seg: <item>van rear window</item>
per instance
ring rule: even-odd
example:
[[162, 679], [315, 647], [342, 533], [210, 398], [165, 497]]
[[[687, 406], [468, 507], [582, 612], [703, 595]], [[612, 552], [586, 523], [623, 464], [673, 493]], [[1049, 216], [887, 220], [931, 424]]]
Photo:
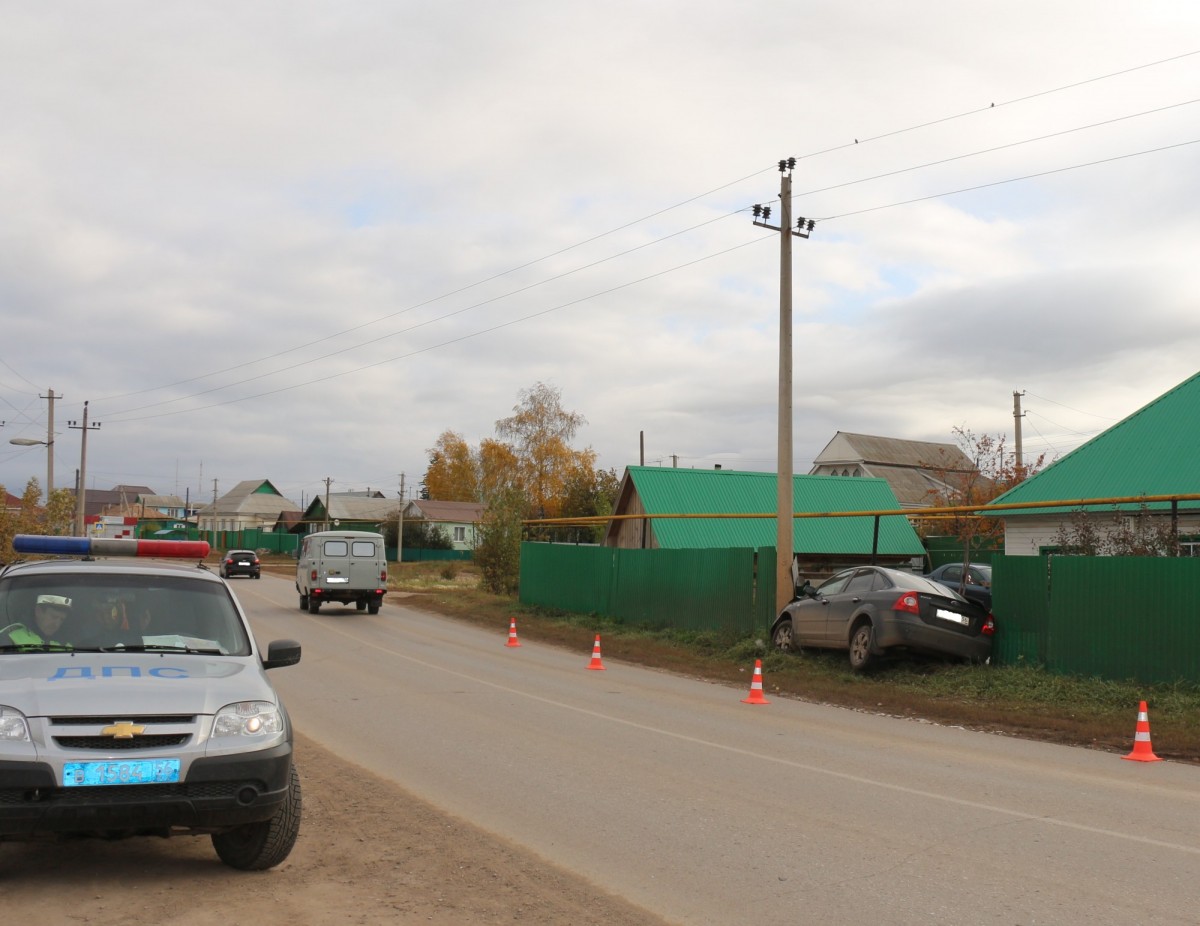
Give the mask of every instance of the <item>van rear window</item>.
[[355, 540], [352, 544], [352, 552], [354, 556], [361, 557], [374, 557], [376, 550], [375, 542], [371, 541]]
[[346, 556], [348, 551], [348, 545], [346, 541], [342, 540], [326, 540], [323, 545], [323, 554], [326, 556]]

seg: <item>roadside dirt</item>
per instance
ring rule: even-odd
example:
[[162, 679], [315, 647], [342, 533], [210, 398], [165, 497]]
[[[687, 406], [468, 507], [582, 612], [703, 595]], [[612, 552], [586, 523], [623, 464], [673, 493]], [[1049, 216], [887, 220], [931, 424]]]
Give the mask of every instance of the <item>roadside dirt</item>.
[[302, 829], [295, 849], [285, 862], [267, 873], [236, 872], [220, 864], [207, 837], [0, 845], [0, 901], [6, 922], [114, 926], [166, 922], [181, 926], [307, 924], [432, 924], [439, 925], [519, 923], [537, 926], [664, 926], [664, 921], [600, 890], [581, 877], [440, 810], [363, 769], [340, 760], [311, 740], [299, 735], [296, 753], [304, 801]]

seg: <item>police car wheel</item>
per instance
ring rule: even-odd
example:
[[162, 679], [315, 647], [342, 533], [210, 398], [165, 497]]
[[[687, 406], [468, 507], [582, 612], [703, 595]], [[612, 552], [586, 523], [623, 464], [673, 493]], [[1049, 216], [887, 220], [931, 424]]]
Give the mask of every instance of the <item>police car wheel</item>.
[[222, 862], [235, 869], [251, 871], [268, 869], [283, 862], [291, 852], [299, 832], [302, 804], [300, 778], [293, 763], [286, 799], [270, 820], [246, 824], [224, 833], [213, 834], [211, 838], [214, 848]]

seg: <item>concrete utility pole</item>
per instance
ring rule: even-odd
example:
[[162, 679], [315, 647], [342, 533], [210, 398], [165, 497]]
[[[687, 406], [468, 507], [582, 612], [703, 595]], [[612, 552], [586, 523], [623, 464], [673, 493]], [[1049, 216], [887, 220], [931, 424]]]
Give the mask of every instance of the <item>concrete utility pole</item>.
[[331, 477], [326, 477], [324, 481], [326, 489], [324, 506], [325, 512], [324, 529], [329, 531], [330, 523], [329, 505], [330, 493], [330, 486], [333, 481]]
[[213, 501], [212, 524], [212, 535], [213, 537], [212, 546], [215, 552], [217, 545], [217, 532], [218, 528], [217, 515], [218, 481], [215, 477], [213, 480]]
[[48, 400], [48, 425], [46, 446], [47, 450], [47, 469], [46, 492], [47, 504], [49, 504], [50, 496], [53, 490], [54, 462], [54, 403], [56, 398], [62, 398], [62, 396], [56, 396], [53, 389], [48, 389], [48, 396], [39, 396]]
[[1021, 409], [1021, 398], [1025, 392], [1013, 391], [1014, 409], [1014, 438], [1015, 460], [1016, 466], [1019, 470], [1023, 465], [1023, 448], [1021, 419], [1025, 416]]
[[792, 296], [791, 236], [808, 238], [815, 224], [813, 220], [799, 219], [794, 229], [791, 218], [791, 181], [796, 158], [778, 161], [781, 178], [780, 203], [780, 226], [769, 225], [770, 206], [754, 205], [754, 225], [780, 231], [780, 304], [777, 481], [776, 546], [776, 613], [780, 612], [793, 598], [792, 562], [794, 555], [793, 391]]
[[101, 424], [97, 422], [89, 425], [88, 418], [88, 402], [85, 400], [81, 424], [70, 420], [67, 427], [82, 430], [81, 457], [78, 481], [76, 515], [75, 536], [86, 537], [85, 520], [87, 434], [89, 430], [99, 429]]

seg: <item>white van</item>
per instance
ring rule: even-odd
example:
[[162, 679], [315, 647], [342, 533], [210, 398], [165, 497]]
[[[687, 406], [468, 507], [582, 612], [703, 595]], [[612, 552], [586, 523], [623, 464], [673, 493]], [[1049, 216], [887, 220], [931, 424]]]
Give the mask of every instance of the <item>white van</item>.
[[371, 532], [344, 530], [314, 532], [303, 539], [298, 555], [296, 582], [300, 609], [315, 615], [323, 602], [353, 603], [359, 611], [366, 610], [372, 614], [378, 613], [387, 588], [387, 565], [383, 535]]

